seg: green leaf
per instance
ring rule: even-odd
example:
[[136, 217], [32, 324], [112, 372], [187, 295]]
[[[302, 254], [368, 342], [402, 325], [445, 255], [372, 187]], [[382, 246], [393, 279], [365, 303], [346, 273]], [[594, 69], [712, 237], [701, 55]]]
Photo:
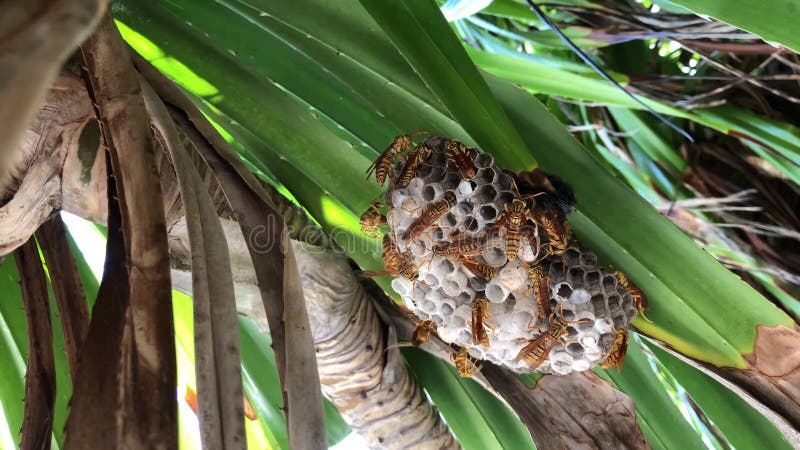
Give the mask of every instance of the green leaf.
[[462, 445], [468, 449], [501, 449], [518, 450], [535, 448], [528, 431], [515, 414], [495, 397], [480, 386], [474, 380], [459, 377], [453, 368], [439, 359], [421, 350], [413, 348], [403, 348], [402, 352], [414, 374], [443, 415], [447, 423]]
[[632, 337], [621, 374], [614, 369], [595, 371], [601, 376], [612, 382], [615, 386], [633, 399], [637, 412], [637, 420], [643, 430], [648, 429], [652, 432], [652, 436], [647, 436], [648, 442], [653, 448], [676, 449], [705, 449], [706, 447], [699, 432], [692, 427], [683, 416], [667, 392], [663, 383], [652, 369], [646, 355], [642, 351], [636, 338]]
[[[0, 266], [0, 292], [4, 293], [0, 306], [0, 360], [12, 368], [2, 371], [0, 385], [0, 399], [12, 439], [18, 444], [24, 410], [23, 404], [27, 353], [27, 324], [19, 286], [17, 270], [12, 256], [10, 254]], [[53, 434], [57, 445], [63, 445], [64, 429], [69, 400], [72, 393], [72, 384], [70, 378], [63, 334], [55, 300], [51, 289], [48, 284], [49, 300], [53, 333], [53, 348], [56, 373], [56, 387], [54, 411]]]
[[[435, 3], [429, 0], [401, 0], [388, 2], [381, 0], [361, 0], [362, 4], [384, 30], [398, 49], [454, 117], [483, 149], [502, 148], [504, 153], [521, 162], [526, 158], [532, 161], [525, 146], [492, 95], [456, 36], [448, 26]], [[535, 161], [527, 164], [529, 169], [535, 167]]]
[[661, 363], [678, 381], [703, 411], [723, 433], [726, 439], [736, 448], [746, 449], [751, 448], [788, 449], [792, 448], [773, 424], [740, 397], [705, 374], [658, 347], [644, 342], [655, 355]]
[[8, 432], [11, 436], [15, 446], [19, 445], [20, 431], [22, 426], [23, 416], [24, 378], [26, 369], [25, 360], [27, 349], [26, 334], [27, 330], [16, 269], [13, 257], [9, 255], [0, 266], [0, 292], [4, 293], [3, 299], [0, 303], [0, 361], [3, 361], [3, 369], [0, 373], [0, 402], [2, 406], [8, 428]]
[[660, 136], [655, 131], [650, 128], [648, 124], [639, 117], [636, 112], [626, 108], [612, 107], [609, 111], [621, 129], [629, 135], [631, 140], [639, 144], [639, 145], [652, 160], [660, 162], [669, 168], [675, 173], [680, 174], [686, 167], [686, 163], [679, 153]]
[[[695, 110], [691, 112], [672, 107], [651, 99], [639, 96], [641, 100], [658, 113], [685, 118], [723, 133], [738, 137], [760, 155], [800, 185], [800, 130], [788, 124], [771, 121], [757, 116], [749, 111], [730, 106], [725, 106]], [[467, 48], [468, 52], [477, 65], [491, 74], [520, 85], [533, 92], [636, 109], [642, 108], [621, 91], [603, 80], [574, 73], [521, 57], [488, 53]], [[653, 149], [654, 154], [661, 154], [675, 165], [681, 164], [672, 156], [667, 156], [664, 150]], [[624, 86], [628, 79], [618, 74], [611, 75]]]
[[800, 37], [797, 32], [797, 18], [800, 14], [800, 4], [795, 0], [773, 0], [767, 3], [760, 0], [737, 0], [733, 2], [726, 0], [669, 0], [669, 2], [683, 7], [697, 14], [704, 16], [709, 16], [755, 34], [770, 43], [782, 45], [800, 54]]

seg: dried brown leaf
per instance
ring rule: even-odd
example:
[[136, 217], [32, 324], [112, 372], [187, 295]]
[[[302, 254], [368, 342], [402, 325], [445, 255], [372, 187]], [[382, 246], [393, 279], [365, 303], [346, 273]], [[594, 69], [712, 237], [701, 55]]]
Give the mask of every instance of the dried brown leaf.
[[190, 240], [194, 315], [194, 324], [198, 417], [203, 448], [245, 449], [246, 443], [243, 415], [243, 393], [236, 304], [227, 243], [216, 210], [201, 178], [181, 142], [177, 129], [164, 105], [149, 85], [141, 79], [145, 103], [151, 115], [157, 139], [169, 154], [178, 182]]
[[255, 176], [247, 170], [236, 153], [197, 109], [172, 83], [140, 57], [133, 56], [138, 68], [162, 99], [183, 111], [173, 115], [180, 129], [190, 140], [199, 154], [214, 174], [238, 221], [247, 243], [270, 327], [272, 343], [282, 387], [289, 440], [292, 448], [305, 449], [326, 448], [326, 435], [318, 373], [303, 292], [292, 251], [287, 245], [288, 240], [286, 224], [277, 212]]
[[59, 214], [55, 214], [38, 229], [37, 235], [50, 275], [51, 281], [57, 304], [63, 331], [71, 378], [76, 378], [79, 351], [88, 332], [89, 324], [89, 316], [86, 296], [81, 278], [68, 241], [64, 224]]
[[318, 373], [303, 292], [292, 249], [288, 244], [287, 227], [277, 212], [250, 188], [228, 162], [222, 158], [188, 122], [182, 122], [180, 127], [194, 145], [219, 182], [234, 212], [247, 243], [267, 316], [280, 379], [283, 390], [284, 405], [291, 448], [310, 449], [326, 448], [326, 435]]
[[[145, 109], [138, 77], [130, 61], [126, 47], [111, 17], [107, 15], [81, 49], [86, 78], [107, 147], [113, 178], [109, 184], [109, 239], [106, 270], [76, 379], [72, 406], [68, 420], [66, 448], [128, 448], [177, 449], [177, 403], [175, 395], [176, 374], [166, 227], [148, 115]], [[118, 219], [113, 208], [118, 201]]]
[[37, 245], [34, 239], [30, 239], [17, 250], [15, 257], [19, 275], [28, 328], [28, 359], [26, 375], [24, 407], [24, 416], [21, 435], [21, 449], [46, 450], [50, 448], [53, 419], [53, 412], [56, 393], [55, 368], [52, 343], [53, 339], [48, 301], [47, 282], [41, 262]]

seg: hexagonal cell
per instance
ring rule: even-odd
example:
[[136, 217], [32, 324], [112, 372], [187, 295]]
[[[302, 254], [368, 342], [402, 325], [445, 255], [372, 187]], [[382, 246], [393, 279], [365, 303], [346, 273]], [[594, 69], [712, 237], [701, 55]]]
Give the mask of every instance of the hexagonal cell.
[[479, 169], [483, 169], [488, 168], [494, 165], [494, 158], [490, 154], [484, 153], [479, 153], [475, 156], [474, 161], [475, 167]]
[[576, 342], [572, 342], [566, 345], [566, 352], [575, 358], [579, 358], [583, 356], [585, 352], [584, 347], [580, 343]]
[[420, 277], [421, 281], [432, 289], [438, 289], [440, 286], [440, 277], [433, 273], [427, 273], [424, 277]]
[[555, 295], [564, 299], [570, 299], [573, 293], [573, 289], [569, 283], [562, 283], [554, 286], [553, 291]]
[[455, 171], [450, 173], [446, 174], [445, 179], [444, 177], [443, 183], [448, 189], [455, 190], [460, 183], [461, 179], [459, 171]]
[[488, 185], [493, 183], [496, 172], [490, 168], [485, 169], [480, 169], [477, 173], [475, 180], [479, 186], [482, 185]]
[[474, 192], [477, 187], [476, 181], [470, 180], [462, 180], [459, 184], [455, 191], [457, 198], [465, 198], [471, 196]]
[[429, 184], [423, 187], [421, 194], [423, 200], [427, 202], [433, 202], [437, 200], [442, 197], [444, 191], [440, 183], [432, 183], [434, 184]]
[[584, 271], [580, 268], [574, 267], [569, 269], [568, 268], [567, 279], [570, 283], [574, 285], [576, 284], [581, 285], [585, 283], [583, 283]]
[[443, 300], [439, 305], [439, 313], [444, 317], [449, 317], [454, 312], [455, 308], [455, 302], [448, 300]]
[[503, 248], [497, 247], [492, 247], [486, 249], [483, 254], [484, 260], [491, 266], [496, 267], [500, 267], [507, 263], [507, 257], [505, 252]]
[[593, 267], [597, 267], [597, 258], [595, 254], [591, 252], [585, 251], [581, 253], [581, 264], [584, 266]]
[[464, 215], [470, 214], [473, 210], [473, 206], [472, 202], [468, 201], [465, 201], [458, 203], [456, 207], [458, 213]]
[[508, 289], [499, 282], [493, 279], [488, 282], [485, 289], [485, 293], [486, 297], [490, 302], [499, 303], [503, 302], [508, 296], [510, 292]]
[[620, 299], [621, 298], [616, 295], [612, 295], [607, 298], [608, 304], [608, 306], [611, 311], [615, 311], [619, 309], [620, 309], [620, 303], [621, 305]]
[[604, 317], [596, 319], [594, 329], [598, 332], [602, 334], [604, 333], [608, 333], [614, 330], [614, 325], [612, 319], [608, 317]]
[[474, 300], [475, 296], [475, 291], [471, 289], [463, 291], [457, 296], [458, 303], [470, 303]]
[[483, 279], [478, 277], [470, 277], [468, 282], [469, 287], [476, 291], [481, 291], [485, 289], [486, 284], [486, 280]]
[[443, 181], [446, 173], [444, 168], [438, 166], [434, 166], [426, 179], [427, 183], [439, 182]]
[[459, 284], [454, 280], [449, 277], [441, 281], [441, 288], [444, 293], [448, 296], [457, 296], [461, 291]]
[[580, 266], [580, 255], [581, 255], [579, 251], [573, 248], [566, 250], [566, 252], [562, 254], [566, 265], [571, 267]]
[[497, 190], [493, 186], [489, 185], [484, 185], [478, 187], [475, 191], [472, 197], [473, 201], [476, 205], [482, 205], [487, 204], [493, 202], [495, 197], [497, 194]]
[[486, 204], [478, 208], [478, 214], [479, 219], [485, 222], [490, 222], [494, 220], [498, 215], [498, 211], [496, 207], [492, 204]]
[[617, 285], [617, 281], [614, 276], [609, 274], [610, 275], [605, 275], [602, 281], [603, 288], [605, 292], [609, 294], [615, 292]]
[[447, 276], [451, 274], [455, 271], [455, 267], [452, 261], [446, 258], [438, 257], [434, 257], [432, 260], [432, 270], [437, 274], [442, 277]]
[[514, 186], [514, 183], [510, 176], [504, 173], [500, 173], [497, 180], [497, 184], [502, 190], [509, 191], [513, 190]]
[[457, 225], [458, 221], [455, 216], [455, 215], [451, 212], [446, 214], [440, 219], [442, 224], [443, 225], [449, 227], [454, 227]]

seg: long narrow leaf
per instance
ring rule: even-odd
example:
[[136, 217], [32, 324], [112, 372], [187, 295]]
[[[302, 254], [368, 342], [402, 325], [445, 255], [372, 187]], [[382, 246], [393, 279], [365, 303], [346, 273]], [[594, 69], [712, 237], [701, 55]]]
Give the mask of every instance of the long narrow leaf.
[[758, 35], [768, 42], [785, 46], [796, 52], [800, 52], [800, 41], [796, 32], [796, 18], [800, 13], [800, 4], [793, 0], [775, 0], [767, 4], [758, 0], [739, 0], [734, 3], [724, 0], [669, 0], [669, 2], [682, 6], [700, 15], [712, 17]]
[[25, 416], [22, 426], [20, 447], [24, 448], [49, 449], [53, 423], [56, 388], [56, 377], [53, 353], [53, 337], [47, 289], [47, 282], [40, 257], [38, 247], [34, 239], [30, 239], [14, 253], [20, 278], [23, 302], [28, 323], [28, 363], [26, 371], [25, 396]]

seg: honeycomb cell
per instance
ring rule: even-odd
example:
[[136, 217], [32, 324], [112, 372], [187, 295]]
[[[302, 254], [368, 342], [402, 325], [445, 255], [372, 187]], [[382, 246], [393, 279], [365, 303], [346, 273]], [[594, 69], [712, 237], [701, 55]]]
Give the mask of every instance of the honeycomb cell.
[[474, 163], [475, 167], [479, 169], [483, 169], [490, 168], [494, 166], [494, 158], [490, 155], [486, 153], [479, 153], [474, 159]]

